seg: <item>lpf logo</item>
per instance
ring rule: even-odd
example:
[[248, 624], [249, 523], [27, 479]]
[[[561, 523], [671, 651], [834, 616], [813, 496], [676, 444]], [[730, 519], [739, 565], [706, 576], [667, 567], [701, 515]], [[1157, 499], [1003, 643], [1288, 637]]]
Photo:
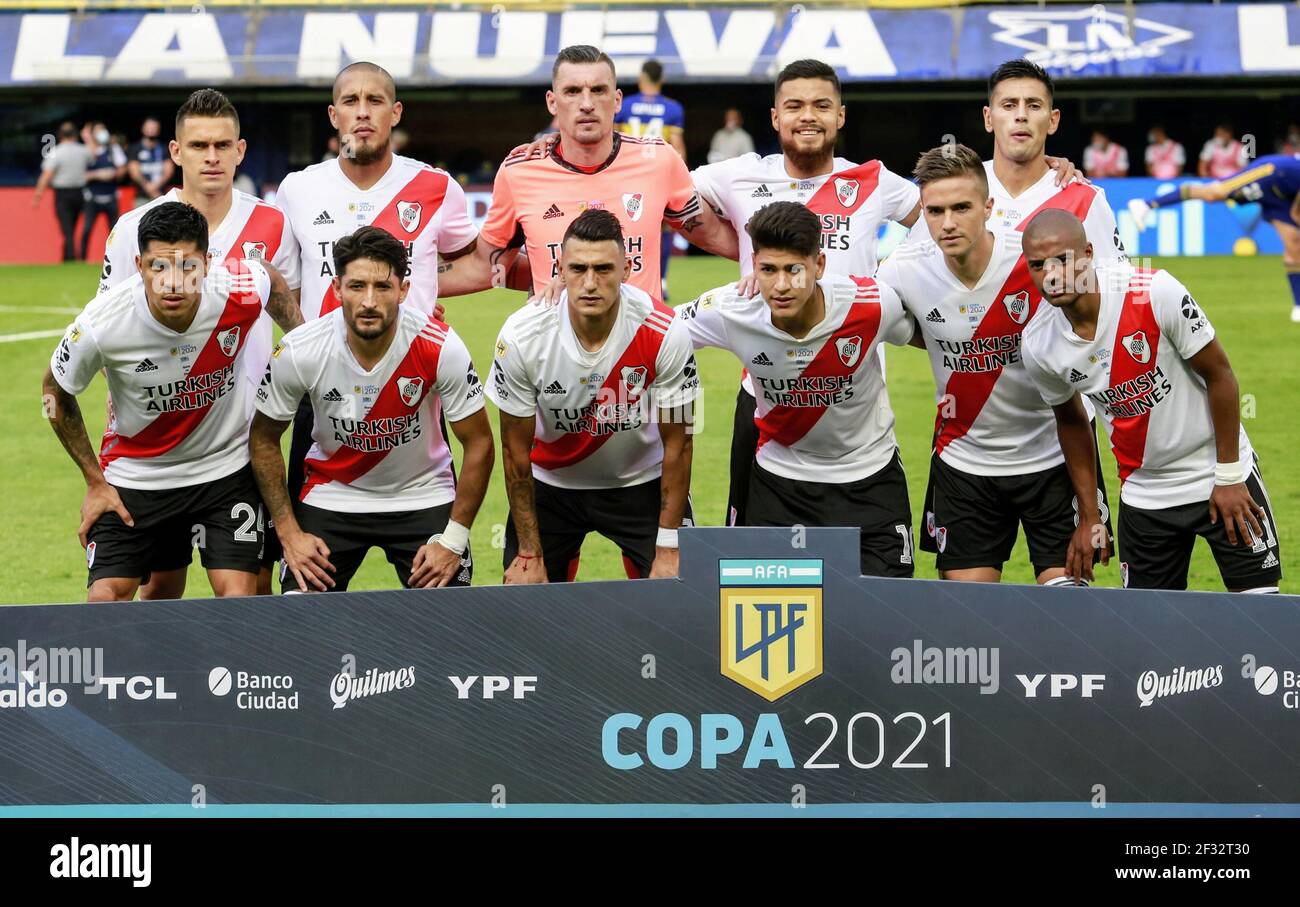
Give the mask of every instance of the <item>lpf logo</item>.
[[820, 675], [823, 669], [823, 562], [819, 559], [720, 559], [721, 674], [772, 702]]

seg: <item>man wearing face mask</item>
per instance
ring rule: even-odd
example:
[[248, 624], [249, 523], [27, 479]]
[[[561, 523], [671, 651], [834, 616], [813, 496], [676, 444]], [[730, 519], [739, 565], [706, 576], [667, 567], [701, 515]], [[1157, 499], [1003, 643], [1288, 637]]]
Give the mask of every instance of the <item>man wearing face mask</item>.
[[1155, 179], [1168, 180], [1182, 175], [1186, 162], [1185, 146], [1169, 137], [1162, 125], [1151, 126], [1148, 136], [1148, 144], [1144, 156], [1147, 174]]
[[125, 152], [111, 141], [111, 135], [105, 124], [101, 123], [88, 124], [84, 134], [93, 157], [90, 170], [87, 174], [81, 243], [82, 256], [88, 258], [90, 236], [101, 214], [106, 218], [110, 235], [118, 220], [117, 187], [126, 170], [127, 160]]
[[128, 173], [137, 190], [135, 206], [140, 207], [161, 196], [174, 175], [174, 164], [160, 140], [161, 128], [158, 120], [152, 117], [145, 120], [141, 128], [141, 139], [128, 150]]

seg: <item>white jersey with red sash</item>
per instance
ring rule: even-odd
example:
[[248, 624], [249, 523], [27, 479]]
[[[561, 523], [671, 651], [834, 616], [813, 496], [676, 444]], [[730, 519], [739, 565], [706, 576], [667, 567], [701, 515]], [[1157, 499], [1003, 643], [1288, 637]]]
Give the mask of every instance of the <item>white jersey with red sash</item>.
[[788, 479], [843, 484], [869, 477], [890, 463], [895, 451], [894, 418], [875, 349], [880, 343], [907, 344], [915, 327], [893, 290], [869, 277], [834, 277], [819, 280], [826, 314], [805, 338], [795, 338], [772, 325], [769, 305], [759, 295], [749, 300], [738, 295], [734, 285], [718, 288], [677, 309], [679, 318], [688, 325], [694, 346], [729, 349], [747, 367], [754, 381], [759, 445], [756, 461], [770, 472]]
[[452, 455], [438, 423], [441, 411], [451, 423], [466, 418], [484, 407], [482, 386], [463, 341], [446, 324], [414, 307], [400, 306], [394, 342], [372, 370], [362, 369], [347, 343], [347, 328], [341, 309], [289, 332], [275, 351], [257, 394], [257, 408], [272, 420], [290, 422], [304, 393], [310, 397], [314, 414], [313, 445], [305, 458], [305, 479], [300, 500], [316, 508], [353, 513], [408, 511], [434, 507], [455, 500]]
[[[1100, 272], [1101, 302], [1094, 340], [1085, 340], [1075, 334], [1064, 314], [1046, 305], [1024, 333], [1025, 367], [1048, 405], [1060, 405], [1078, 392], [1094, 402], [1106, 428], [1120, 470], [1122, 500], [1131, 506], [1146, 509], [1161, 509], [1208, 500], [1213, 487], [1216, 445], [1205, 383], [1187, 364], [1216, 334], [1204, 312], [1181, 283], [1164, 270], [1118, 269], [1112, 273]], [[1254, 454], [1243, 426], [1239, 436], [1240, 458], [1248, 463]]]
[[[984, 164], [994, 207], [993, 213], [988, 223], [990, 229], [996, 234], [1008, 236], [1018, 243], [1025, 225], [1041, 208], [1050, 207], [1071, 211], [1083, 223], [1088, 240], [1092, 243], [1094, 259], [1101, 267], [1127, 261], [1114, 215], [1106, 199], [1105, 192], [1097, 185], [1075, 180], [1062, 188], [1055, 185], [1056, 171], [1049, 169], [1038, 181], [1014, 198], [996, 177], [993, 160]], [[929, 240], [928, 230], [922, 219], [914, 229], [912, 235], [920, 233], [923, 240]]]
[[510, 315], [500, 333], [487, 394], [502, 411], [521, 418], [536, 415], [536, 432], [532, 460], [533, 476], [547, 484], [570, 489], [630, 488], [661, 476], [662, 446], [656, 421], [660, 410], [682, 410], [699, 395], [700, 382], [687, 329], [667, 306], [626, 283], [622, 287], [617, 318], [605, 343], [596, 352], [584, 349], [571, 324], [567, 293], [562, 293], [559, 304], [548, 308], [529, 304]]
[[209, 482], [231, 474], [248, 463], [248, 384], [242, 377], [248, 339], [261, 316], [269, 288], [269, 275], [259, 262], [226, 261], [226, 267], [210, 270], [193, 323], [182, 333], [160, 324], [150, 310], [140, 274], [91, 301], [64, 335], [51, 360], [54, 377], [67, 393], [81, 394], [101, 368], [105, 370], [114, 411], [101, 443], [100, 463], [110, 484], [139, 489], [175, 488]]
[[[226, 262], [247, 259], [270, 262], [285, 279], [290, 290], [300, 287], [299, 248], [286, 218], [278, 208], [240, 190], [232, 190], [231, 206], [220, 224], [209, 235], [210, 267], [218, 267]], [[118, 221], [106, 242], [104, 264], [98, 292], [103, 293], [137, 273], [134, 257], [139, 254], [138, 237], [139, 220], [144, 214], [163, 203], [182, 201], [179, 189], [173, 189], [144, 206], [125, 213]], [[271, 350], [273, 333], [272, 319], [265, 313], [248, 339], [244, 358], [246, 378], [254, 390], [261, 378]], [[251, 393], [247, 399], [251, 408], [253, 399]]]
[[1034, 288], [1018, 245], [998, 237], [986, 270], [974, 288], [967, 288], [951, 271], [937, 243], [909, 243], [882, 264], [876, 278], [898, 292], [904, 308], [914, 317], [924, 337], [935, 381], [937, 408], [934, 450], [946, 463], [966, 473], [985, 476], [1023, 475], [1046, 470], [1062, 462], [1053, 413], [1040, 397], [1021, 362], [1021, 333], [1042, 303]]
[[287, 175], [277, 191], [276, 204], [287, 216], [301, 251], [302, 290], [301, 307], [306, 321], [335, 310], [340, 303], [332, 288], [334, 242], [368, 224], [385, 230], [406, 244], [411, 271], [411, 288], [405, 302], [431, 314], [437, 301], [438, 253], [456, 253], [474, 240], [478, 232], [470, 221], [463, 189], [447, 172], [396, 154], [387, 172], [370, 189], [360, 190], [344, 173], [337, 158]]

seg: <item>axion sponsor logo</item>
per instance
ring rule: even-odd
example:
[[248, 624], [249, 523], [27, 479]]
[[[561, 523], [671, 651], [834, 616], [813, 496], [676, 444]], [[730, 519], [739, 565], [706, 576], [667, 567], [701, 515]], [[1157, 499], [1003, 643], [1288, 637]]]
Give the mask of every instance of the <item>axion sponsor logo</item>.
[[989, 695], [997, 693], [1000, 683], [999, 663], [1000, 651], [998, 647], [925, 647], [921, 639], [912, 640], [911, 647], [896, 647], [891, 653], [892, 668], [890, 674], [892, 682], [896, 684], [964, 684], [979, 685], [981, 694]]
[[1222, 665], [1197, 669], [1189, 669], [1181, 666], [1167, 674], [1160, 674], [1153, 670], [1147, 670], [1139, 676], [1136, 687], [1136, 691], [1141, 707], [1149, 707], [1157, 699], [1220, 686], [1223, 681]]
[[402, 689], [413, 687], [416, 681], [414, 665], [405, 668], [383, 671], [373, 667], [363, 675], [358, 677], [345, 671], [336, 674], [330, 686], [330, 696], [334, 704], [333, 708], [337, 710], [345, 707], [350, 701]]

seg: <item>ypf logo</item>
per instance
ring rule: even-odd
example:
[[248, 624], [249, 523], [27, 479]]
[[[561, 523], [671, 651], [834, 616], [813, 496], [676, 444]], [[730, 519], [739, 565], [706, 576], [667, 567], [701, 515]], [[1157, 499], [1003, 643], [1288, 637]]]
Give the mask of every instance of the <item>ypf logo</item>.
[[820, 675], [823, 669], [823, 562], [819, 559], [776, 559], [772, 560], [720, 559], [721, 674], [772, 702]]

